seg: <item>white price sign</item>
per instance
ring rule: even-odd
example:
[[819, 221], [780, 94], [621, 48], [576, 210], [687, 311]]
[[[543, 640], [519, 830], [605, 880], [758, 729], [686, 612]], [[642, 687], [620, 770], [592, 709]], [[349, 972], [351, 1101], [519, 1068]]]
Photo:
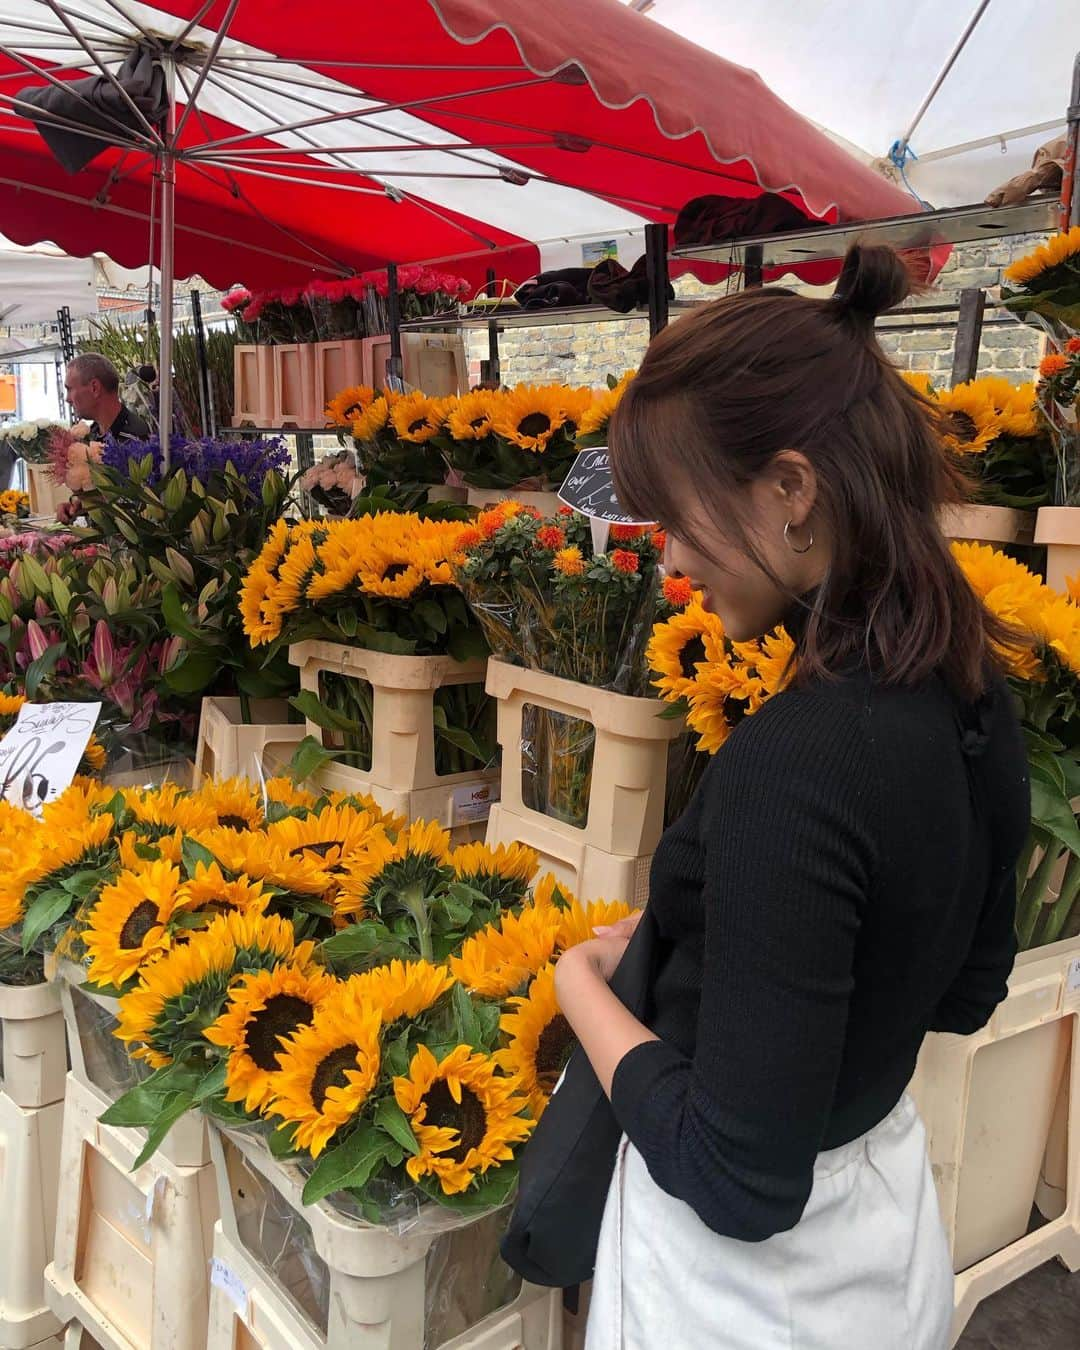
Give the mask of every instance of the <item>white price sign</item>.
[[102, 705], [98, 703], [23, 704], [13, 728], [0, 740], [0, 799], [35, 812], [62, 793], [71, 783], [76, 774], [96, 724]]

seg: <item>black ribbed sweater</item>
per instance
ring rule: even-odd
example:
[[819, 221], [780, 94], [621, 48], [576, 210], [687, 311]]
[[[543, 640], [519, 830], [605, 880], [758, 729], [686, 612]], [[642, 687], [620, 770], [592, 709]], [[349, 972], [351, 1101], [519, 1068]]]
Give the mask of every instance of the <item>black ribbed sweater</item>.
[[1026, 759], [1018, 727], [1001, 683], [976, 708], [960, 706], [936, 677], [918, 688], [884, 688], [861, 675], [827, 685], [781, 693], [738, 727], [710, 765], [688, 810], [664, 835], [654, 859], [647, 921], [655, 926], [656, 958], [647, 1023], [661, 1039], [632, 1049], [617, 1066], [611, 1097], [618, 1120], [662, 1190], [687, 1202], [713, 1231], [756, 1242], [797, 1224], [809, 1196], [816, 1154], [859, 1137], [887, 1115], [905, 1090], [927, 1030], [973, 1033], [1003, 997], [1015, 954], [1015, 867], [1030, 821]]

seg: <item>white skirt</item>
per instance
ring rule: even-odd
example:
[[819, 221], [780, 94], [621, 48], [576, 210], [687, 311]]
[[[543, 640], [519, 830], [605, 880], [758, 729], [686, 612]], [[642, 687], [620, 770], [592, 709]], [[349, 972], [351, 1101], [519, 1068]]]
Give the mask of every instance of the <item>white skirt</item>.
[[948, 1350], [953, 1306], [953, 1274], [927, 1154], [924, 1128], [912, 1101], [906, 1095], [887, 1118], [860, 1139], [818, 1156], [811, 1195], [797, 1227], [760, 1243], [746, 1243], [713, 1233], [687, 1204], [666, 1194], [653, 1182], [638, 1151], [623, 1138], [604, 1214], [587, 1328], [586, 1350], [896, 1350]]

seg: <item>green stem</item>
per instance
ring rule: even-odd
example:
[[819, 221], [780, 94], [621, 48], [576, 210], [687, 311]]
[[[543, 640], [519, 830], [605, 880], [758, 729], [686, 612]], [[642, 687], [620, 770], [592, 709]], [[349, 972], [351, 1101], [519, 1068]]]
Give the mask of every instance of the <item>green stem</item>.
[[1045, 894], [1054, 868], [1060, 856], [1050, 841], [1037, 868], [1025, 885], [1021, 896], [1017, 921], [1017, 930], [1020, 949], [1025, 950], [1030, 948], [1035, 929], [1042, 910], [1043, 898]]
[[405, 889], [400, 896], [401, 904], [413, 920], [417, 933], [419, 950], [422, 959], [431, 962], [434, 958], [429, 911], [426, 902], [426, 898], [418, 887], [412, 886]]
[[1068, 860], [1058, 899], [1049, 909], [1040, 945], [1047, 945], [1058, 940], [1071, 912], [1074, 903], [1080, 891], [1080, 858], [1075, 854], [1071, 854]]

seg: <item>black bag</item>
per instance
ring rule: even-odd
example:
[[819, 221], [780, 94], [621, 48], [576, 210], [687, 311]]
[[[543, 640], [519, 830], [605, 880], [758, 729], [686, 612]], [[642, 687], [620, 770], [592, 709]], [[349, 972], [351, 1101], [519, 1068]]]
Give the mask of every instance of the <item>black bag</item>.
[[[622, 1132], [612, 1108], [585, 1054], [579, 1049], [573, 1053], [563, 1077], [522, 1156], [518, 1199], [501, 1247], [503, 1259], [527, 1280], [538, 1285], [567, 1288], [592, 1278], [602, 1218]], [[656, 932], [650, 913], [646, 910], [610, 983], [610, 988], [636, 1017], [643, 1017], [651, 979]]]

